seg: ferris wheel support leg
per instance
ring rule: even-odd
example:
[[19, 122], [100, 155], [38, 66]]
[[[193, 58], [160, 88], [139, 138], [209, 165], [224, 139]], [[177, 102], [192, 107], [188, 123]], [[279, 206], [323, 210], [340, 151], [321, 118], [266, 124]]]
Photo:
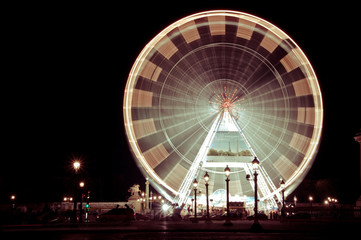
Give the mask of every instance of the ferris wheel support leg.
[[221, 121], [221, 115], [219, 114], [215, 121], [213, 123], [199, 151], [190, 168], [179, 189], [178, 194], [175, 198], [174, 202], [177, 202], [179, 206], [181, 206], [185, 203], [186, 203], [188, 196], [190, 193], [190, 189], [191, 185], [194, 180], [194, 179], [198, 174], [204, 161], [205, 161], [208, 150], [209, 150], [210, 144], [213, 141], [216, 131], [218, 128]]
[[268, 189], [267, 194], [260, 200], [270, 200], [271, 204], [272, 207], [276, 207], [278, 206], [276, 201], [274, 197], [279, 201], [283, 201], [282, 200], [280, 192], [281, 191], [277, 191], [277, 189], [273, 182], [265, 170], [261, 165], [260, 170], [261, 174], [264, 178], [266, 184], [267, 182], [267, 187]]
[[[266, 199], [264, 196], [270, 196], [272, 190], [272, 192], [276, 192], [276, 188], [273, 183], [266, 171], [265, 172], [264, 168], [260, 167], [259, 175], [258, 177], [260, 188], [259, 187], [261, 194], [262, 192], [263, 197], [264, 198], [260, 200], [264, 200]], [[234, 124], [237, 128], [252, 154], [256, 157], [257, 157], [252, 147], [244, 133], [242, 129], [232, 115], [232, 120]], [[251, 168], [251, 164], [248, 165], [250, 166], [246, 165], [245, 168], [246, 174], [248, 174], [252, 175], [250, 170]], [[271, 200], [272, 207], [273, 206], [277, 206], [277, 205], [276, 201], [272, 198], [268, 198], [273, 200]], [[255, 188], [254, 183], [252, 182], [251, 181], [251, 185], [254, 191]], [[279, 192], [277, 192], [277, 198], [279, 198]]]
[[277, 206], [275, 201], [273, 198], [265, 197], [267, 196], [271, 196], [272, 186], [273, 182], [270, 179], [267, 173], [260, 166], [259, 175], [258, 177], [260, 189], [263, 196], [264, 197], [260, 198], [260, 201], [265, 201], [266, 203], [269, 199], [271, 200], [270, 203], [272, 207], [273, 207]]

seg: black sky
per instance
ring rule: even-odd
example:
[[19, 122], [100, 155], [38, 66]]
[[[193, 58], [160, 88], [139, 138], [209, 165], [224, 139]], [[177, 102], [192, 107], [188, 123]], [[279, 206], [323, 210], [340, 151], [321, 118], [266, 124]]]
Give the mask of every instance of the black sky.
[[359, 147], [352, 137], [361, 129], [359, 86], [359, 28], [353, 5], [314, 5], [305, 3], [287, 4], [271, 2], [266, 6], [259, 3], [247, 3], [243, 1], [206, 1], [202, 4], [190, 5], [184, 1], [182, 6], [173, 5], [164, 7], [155, 3], [146, 5], [132, 3], [113, 5], [80, 5], [20, 5], [7, 7], [2, 35], [2, 120], [2, 163], [0, 179], [0, 202], [6, 202], [10, 194], [15, 193], [20, 201], [58, 201], [71, 190], [72, 174], [70, 166], [72, 156], [82, 156], [85, 167], [82, 172], [97, 200], [125, 200], [127, 189], [134, 183], [144, 184], [144, 179], [132, 159], [124, 132], [122, 116], [123, 93], [128, 74], [135, 59], [145, 45], [160, 31], [175, 21], [190, 14], [205, 10], [226, 9], [242, 11], [264, 18], [282, 29], [298, 44], [308, 57], [317, 74], [323, 95], [325, 116], [322, 139], [316, 160], [304, 183], [299, 189], [313, 191], [308, 188], [310, 181], [331, 180], [335, 196], [347, 202], [353, 202], [358, 195], [359, 181]]

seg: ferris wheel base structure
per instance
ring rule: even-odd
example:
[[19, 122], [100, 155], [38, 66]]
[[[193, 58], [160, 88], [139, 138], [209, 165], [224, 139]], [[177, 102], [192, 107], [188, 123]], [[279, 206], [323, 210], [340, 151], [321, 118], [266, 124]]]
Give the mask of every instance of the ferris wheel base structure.
[[303, 179], [313, 163], [318, 147], [322, 130], [323, 110], [321, 93], [315, 72], [305, 54], [289, 36], [277, 27], [267, 21], [252, 15], [240, 12], [224, 10], [202, 12], [188, 16], [170, 25], [153, 38], [143, 49], [136, 60], [130, 72], [125, 89], [123, 110], [125, 127], [130, 146], [137, 164], [153, 186], [170, 201], [183, 205], [189, 201], [194, 179], [199, 180], [198, 189], [205, 193], [204, 172], [209, 174], [209, 194], [223, 202], [222, 191], [225, 187], [224, 168], [228, 165], [231, 169], [229, 188], [232, 199], [250, 202], [254, 191], [254, 181], [247, 181], [245, 176], [251, 173], [251, 161], [255, 156], [260, 160], [258, 196], [266, 208], [276, 208], [280, 200], [280, 178], [285, 180], [286, 194], [294, 190]]

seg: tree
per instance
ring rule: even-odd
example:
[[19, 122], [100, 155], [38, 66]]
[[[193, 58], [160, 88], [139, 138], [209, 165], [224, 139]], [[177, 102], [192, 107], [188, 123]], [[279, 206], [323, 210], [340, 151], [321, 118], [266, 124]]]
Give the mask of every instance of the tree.
[[207, 155], [210, 156], [218, 156], [219, 155], [218, 151], [212, 148], [210, 149], [209, 150], [209, 151]]

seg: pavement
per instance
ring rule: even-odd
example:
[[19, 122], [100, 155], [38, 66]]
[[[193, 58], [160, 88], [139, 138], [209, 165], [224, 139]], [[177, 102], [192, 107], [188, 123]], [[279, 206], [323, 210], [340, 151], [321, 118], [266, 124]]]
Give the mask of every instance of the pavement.
[[1, 239], [19, 239], [23, 238], [32, 239], [65, 239], [67, 240], [74, 239], [78, 240], [83, 239], [145, 239], [194, 239], [200, 240], [207, 239], [290, 239], [294, 240], [301, 239], [334, 239], [336, 238], [359, 239], [360, 235], [361, 221], [350, 220], [302, 221], [290, 221], [286, 222], [274, 221], [260, 221], [263, 230], [259, 232], [252, 232], [251, 228], [253, 221], [245, 221], [232, 221], [232, 226], [224, 226], [222, 221], [214, 221], [210, 224], [203, 221], [196, 223], [188, 221], [172, 222], [174, 221], [136, 221], [128, 225], [120, 223], [83, 223], [75, 224], [71, 223], [63, 224], [12, 225], [3, 225], [1, 231]]

